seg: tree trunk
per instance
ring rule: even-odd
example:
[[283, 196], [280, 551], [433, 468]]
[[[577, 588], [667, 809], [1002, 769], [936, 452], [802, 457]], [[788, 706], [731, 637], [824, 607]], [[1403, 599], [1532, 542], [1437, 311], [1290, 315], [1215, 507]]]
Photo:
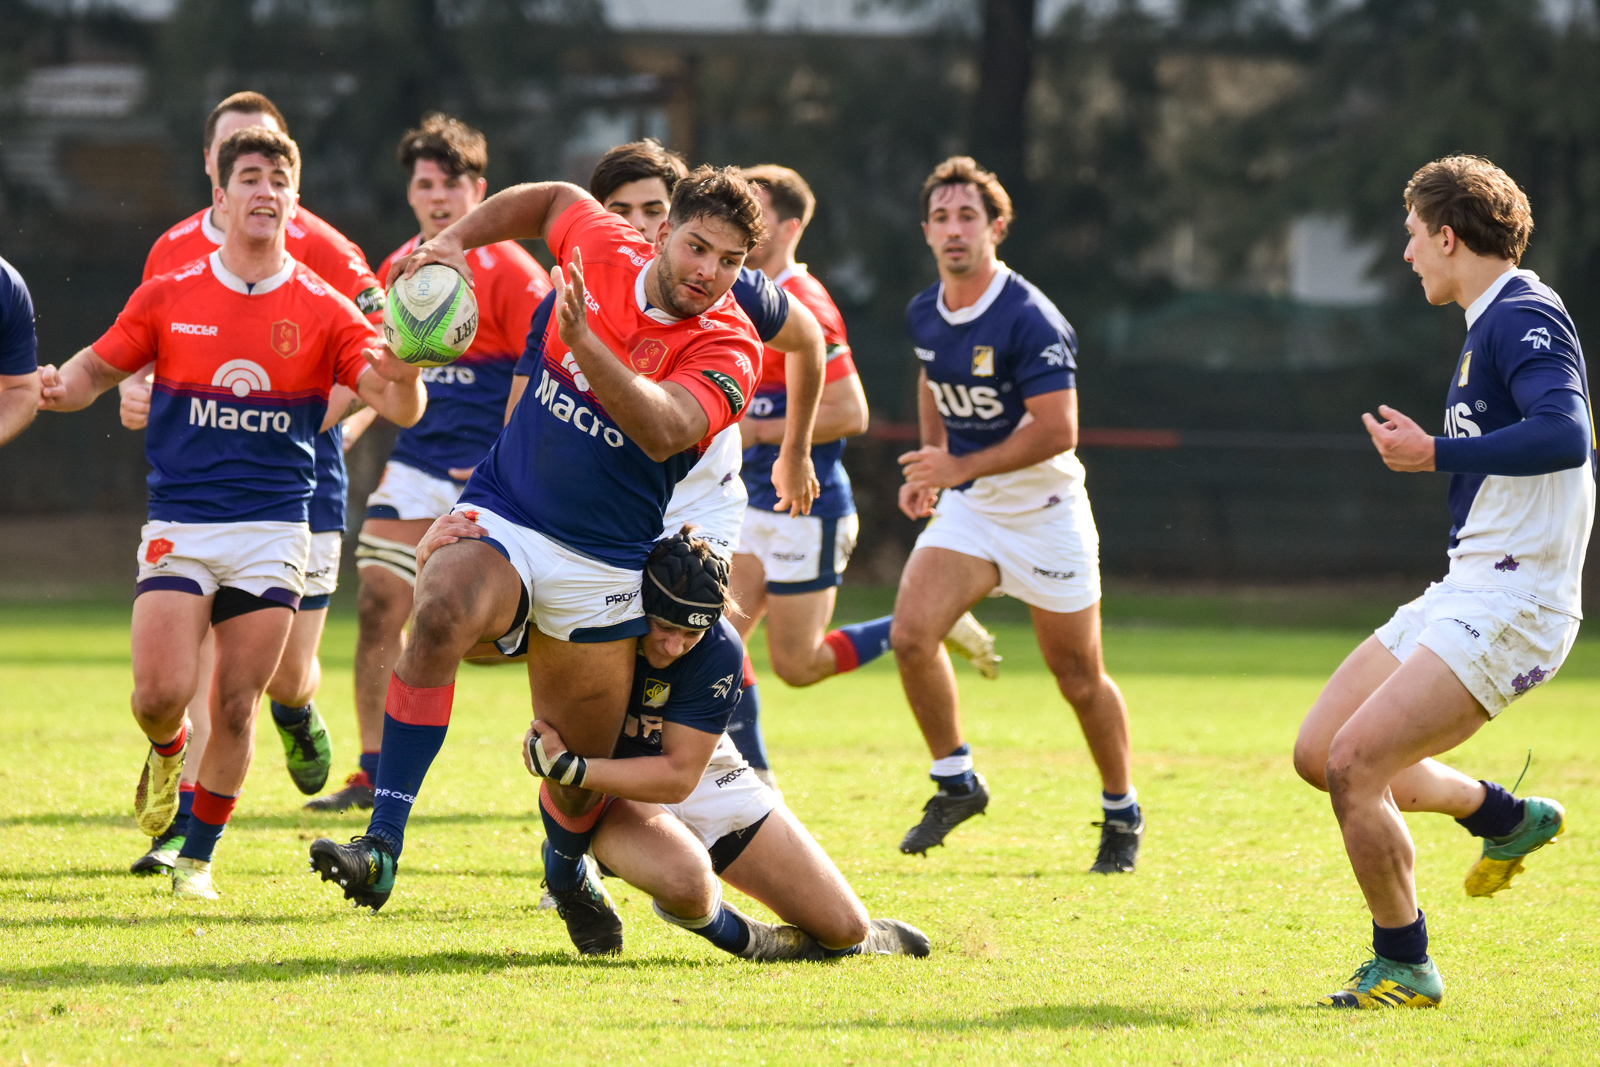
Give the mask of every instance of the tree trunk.
[[972, 120], [971, 146], [979, 163], [996, 173], [1015, 198], [1023, 188], [1027, 130], [1026, 105], [1032, 70], [1036, 0], [983, 0], [983, 31], [980, 49], [980, 77]]

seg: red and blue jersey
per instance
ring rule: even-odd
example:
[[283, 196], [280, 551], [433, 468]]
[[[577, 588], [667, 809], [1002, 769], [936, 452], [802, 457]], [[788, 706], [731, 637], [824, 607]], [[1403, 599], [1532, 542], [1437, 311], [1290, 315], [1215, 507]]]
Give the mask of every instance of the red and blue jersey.
[[351, 303], [309, 269], [291, 259], [282, 271], [251, 286], [223, 267], [219, 251], [175, 271], [157, 276], [139, 286], [111, 328], [91, 347], [106, 363], [130, 373], [154, 362], [155, 373], [146, 441], [151, 520], [199, 523], [262, 521], [307, 522], [315, 477], [315, 442], [335, 381], [353, 390], [366, 365], [361, 352], [381, 343], [372, 326]]
[[611, 565], [639, 570], [658, 536], [672, 491], [719, 432], [736, 421], [745, 410], [759, 374], [760, 342], [748, 317], [729, 293], [701, 315], [678, 320], [647, 303], [643, 275], [654, 254], [652, 245], [625, 221], [586, 198], [560, 214], [547, 238], [560, 263], [569, 263], [574, 249], [581, 249], [586, 282], [589, 329], [634, 371], [658, 382], [674, 382], [694, 397], [708, 417], [708, 432], [697, 445], [658, 464], [622, 433], [595, 396], [571, 353], [555, 338], [545, 345], [542, 362], [497, 441], [477, 469], [460, 497]]
[[37, 340], [34, 324], [34, 310], [29, 291], [20, 274], [5, 259], [0, 259], [0, 375], [15, 376], [30, 374], [37, 369]]
[[[775, 282], [783, 291], [809, 309], [822, 327], [826, 348], [825, 385], [856, 373], [841, 314], [824, 287], [801, 264], [780, 274]], [[844, 517], [855, 512], [850, 480], [841, 462], [846, 440], [842, 439], [812, 446], [811, 454], [820, 491], [809, 514], [824, 519]], [[771, 512], [778, 502], [778, 495], [772, 481], [772, 469], [781, 451], [778, 445], [757, 444], [744, 449], [741, 472], [751, 507]], [[769, 348], [763, 352], [762, 376], [749, 410], [754, 418], [785, 418], [787, 401], [785, 354]]]
[[[531, 318], [552, 286], [546, 270], [520, 245], [509, 240], [469, 251], [466, 256], [474, 274], [474, 293], [480, 313], [475, 340], [467, 352], [448, 366], [425, 369], [422, 373], [430, 401], [421, 421], [400, 433], [391, 458], [440, 479], [448, 479], [450, 468], [471, 468], [481, 461], [501, 430], [512, 378]], [[390, 254], [379, 267], [380, 276], [386, 277], [392, 263], [414, 251], [421, 237], [414, 237]]]
[[[287, 253], [353, 302], [375, 327], [380, 327], [386, 299], [383, 287], [368, 265], [363, 251], [334, 227], [298, 204], [294, 215], [284, 227]], [[344, 457], [342, 427], [337, 425], [318, 437], [316, 444], [317, 485], [310, 507], [311, 532], [344, 530], [348, 481]], [[207, 207], [172, 227], [154, 243], [145, 263], [142, 280], [177, 270], [194, 260], [207, 256], [223, 243], [223, 232], [211, 223], [211, 210]]]

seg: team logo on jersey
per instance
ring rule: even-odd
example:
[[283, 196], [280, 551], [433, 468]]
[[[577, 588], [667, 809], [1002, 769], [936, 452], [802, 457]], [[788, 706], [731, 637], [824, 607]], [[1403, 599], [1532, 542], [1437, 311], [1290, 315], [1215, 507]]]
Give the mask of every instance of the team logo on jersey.
[[1472, 409], [1464, 402], [1459, 402], [1446, 408], [1444, 429], [1446, 436], [1457, 438], [1478, 437], [1482, 435], [1482, 429], [1468, 417], [1472, 414]]
[[643, 267], [650, 261], [650, 257], [642, 255], [629, 245], [625, 244], [618, 246], [618, 252], [628, 257], [635, 267]]
[[1548, 328], [1540, 327], [1529, 330], [1521, 340], [1531, 342], [1534, 350], [1551, 350], [1552, 340]]
[[1519, 569], [1520, 563], [1512, 555], [1507, 553], [1502, 560], [1494, 564], [1494, 569], [1503, 572], [1513, 572]]
[[654, 708], [664, 707], [670, 695], [671, 684], [656, 679], [646, 678], [643, 694], [645, 707]]
[[973, 350], [971, 369], [971, 375], [978, 377], [994, 377], [994, 349], [990, 346], [975, 346]]
[[265, 368], [251, 360], [237, 359], [223, 363], [214, 374], [211, 385], [229, 389], [236, 397], [243, 398], [254, 392], [272, 391], [271, 380]]
[[300, 332], [297, 324], [288, 320], [280, 320], [271, 324], [271, 347], [280, 357], [287, 358], [296, 354], [300, 347]]
[[631, 361], [636, 369], [647, 373], [658, 367], [669, 351], [668, 346], [661, 340], [654, 338], [645, 338], [636, 346], [631, 355]]
[[730, 411], [737, 416], [745, 406], [745, 397], [738, 383], [730, 376], [722, 372], [713, 370], [702, 370], [701, 374], [708, 379], [722, 391], [730, 406]]
[[1041, 351], [1040, 356], [1050, 365], [1056, 367], [1065, 367], [1070, 365], [1071, 355], [1065, 342], [1056, 342]]
[[713, 694], [717, 699], [721, 699], [727, 696], [731, 689], [736, 678], [740, 676], [740, 672], [735, 672], [715, 681], [712, 686]]
[[1468, 385], [1472, 350], [1469, 350], [1463, 355], [1461, 364], [1458, 382], [1458, 387], [1464, 387]]
[[914, 351], [918, 359], [925, 362], [930, 362], [934, 360], [936, 356], [935, 350], [918, 347], [914, 347]]
[[175, 546], [171, 540], [164, 538], [154, 538], [148, 543], [145, 554], [145, 562], [154, 566], [163, 558], [174, 550]]
[[1525, 674], [1518, 674], [1512, 681], [1514, 694], [1521, 695], [1530, 689], [1548, 679], [1555, 671], [1546, 671], [1538, 666], [1534, 666]]
[[214, 337], [218, 337], [218, 327], [211, 325], [171, 322], [169, 326], [170, 332], [184, 335]]

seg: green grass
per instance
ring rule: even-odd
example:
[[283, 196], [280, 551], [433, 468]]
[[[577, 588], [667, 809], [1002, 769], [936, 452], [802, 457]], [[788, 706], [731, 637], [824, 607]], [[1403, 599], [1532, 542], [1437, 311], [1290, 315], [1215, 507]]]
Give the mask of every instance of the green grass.
[[[925, 758], [889, 661], [805, 692], [765, 685], [765, 728], [789, 802], [826, 846], [874, 913], [913, 921], [934, 938], [931, 959], [852, 959], [825, 965], [748, 965], [654, 919], [641, 893], [620, 889], [629, 949], [621, 960], [579, 963], [555, 914], [537, 912], [539, 820], [516, 746], [529, 715], [525, 679], [516, 669], [463, 670], [451, 734], [418, 805], [396, 894], [379, 918], [355, 912], [305, 869], [310, 839], [358, 833], [364, 816], [316, 817], [301, 810], [269, 725], [258, 735], [259, 760], [218, 858], [219, 904], [173, 903], [162, 881], [138, 881], [124, 872], [141, 847], [128, 802], [144, 743], [128, 717], [127, 608], [102, 602], [0, 604], [0, 705], [9, 741], [0, 771], [0, 1061], [14, 1063], [288, 1063], [604, 1062], [679, 1063], [1339, 1062], [1507, 1064], [1593, 1062], [1600, 986], [1595, 827], [1600, 818], [1600, 644], [1581, 644], [1562, 673], [1452, 755], [1455, 766], [1509, 783], [1535, 749], [1525, 788], [1565, 802], [1571, 829], [1498, 899], [1468, 900], [1460, 887], [1475, 844], [1444, 817], [1414, 817], [1421, 894], [1448, 992], [1439, 1012], [1334, 1014], [1307, 1007], [1363, 959], [1369, 926], [1324, 797], [1298, 781], [1287, 758], [1299, 717], [1360, 631], [1293, 627], [1319, 618], [1302, 598], [1235, 601], [1132, 593], [1108, 596], [1107, 658], [1133, 709], [1137, 782], [1151, 825], [1136, 876], [1089, 877], [1097, 783], [1074, 723], [1014, 611], [994, 605], [1005, 672], [997, 684], [962, 673], [966, 725], [996, 802], [925, 861], [894, 851], [928, 792]], [[338, 605], [325, 642], [322, 705], [340, 746], [336, 775], [350, 769], [352, 616]], [[845, 598], [845, 613], [875, 610], [883, 596], [865, 590]], [[1372, 610], [1347, 599], [1331, 616], [1341, 625]]]

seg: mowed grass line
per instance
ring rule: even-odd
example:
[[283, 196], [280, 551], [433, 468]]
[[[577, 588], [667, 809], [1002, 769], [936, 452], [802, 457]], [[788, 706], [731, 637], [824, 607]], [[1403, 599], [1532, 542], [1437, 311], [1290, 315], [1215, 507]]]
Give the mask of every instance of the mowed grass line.
[[[554, 913], [537, 913], [539, 820], [516, 746], [529, 714], [525, 678], [517, 669], [463, 669], [450, 736], [417, 807], [395, 897], [378, 918], [355, 912], [304, 868], [310, 839], [359, 833], [365, 816], [312, 816], [287, 778], [270, 724], [258, 733], [258, 761], [218, 856], [219, 904], [173, 903], [162, 880], [136, 881], [125, 868], [142, 847], [127, 808], [143, 745], [128, 716], [126, 605], [6, 605], [0, 612], [0, 704], [11, 741], [0, 779], [8, 804], [0, 819], [0, 1057], [14, 1063], [504, 1062], [554, 1058], [564, 1063], [975, 1063], [1083, 1059], [1148, 1063], [1349, 1061], [1487, 1063], [1591, 1063], [1597, 1036], [1596, 776], [1600, 771], [1600, 644], [1581, 643], [1566, 670], [1453, 755], [1455, 766], [1511, 784], [1530, 746], [1536, 755], [1524, 788], [1565, 802], [1571, 829], [1498, 899], [1468, 900], [1459, 886], [1475, 844], [1447, 819], [1414, 817], [1422, 896], [1448, 992], [1439, 1012], [1336, 1014], [1308, 1008], [1362, 959], [1369, 927], [1324, 798], [1296, 778], [1287, 757], [1300, 715], [1360, 632], [1187, 627], [1107, 629], [1108, 660], [1134, 711], [1137, 783], [1151, 823], [1139, 872], [1130, 878], [1090, 877], [1097, 782], [1074, 723], [1021, 624], [1000, 625], [1003, 678], [989, 684], [960, 669], [967, 728], [996, 801], [925, 860], [894, 851], [927, 795], [926, 760], [889, 660], [807, 691], [764, 685], [764, 723], [787, 800], [830, 851], [874, 913], [908, 919], [934, 937], [933, 958], [847, 960], [825, 965], [748, 965], [654, 919], [642, 894], [611, 882], [628, 928], [624, 959], [578, 962]], [[324, 644], [322, 706], [336, 735], [336, 778], [353, 766], [349, 613], [337, 608]]]

